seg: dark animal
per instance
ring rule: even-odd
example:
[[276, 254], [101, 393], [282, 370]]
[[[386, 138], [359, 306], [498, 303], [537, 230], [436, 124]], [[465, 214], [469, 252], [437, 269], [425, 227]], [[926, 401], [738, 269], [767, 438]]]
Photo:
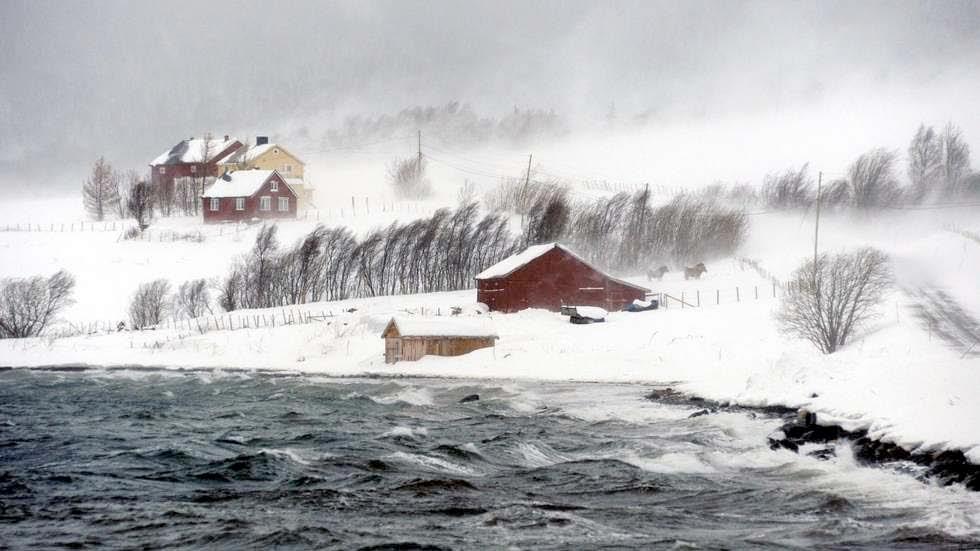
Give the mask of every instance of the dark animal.
[[654, 270], [648, 270], [647, 273], [648, 280], [654, 280], [652, 279], [661, 280], [664, 274], [670, 270], [668, 268], [665, 264]]
[[701, 275], [708, 271], [702, 261], [693, 267], [684, 267], [684, 274], [685, 280], [692, 279], [700, 279]]

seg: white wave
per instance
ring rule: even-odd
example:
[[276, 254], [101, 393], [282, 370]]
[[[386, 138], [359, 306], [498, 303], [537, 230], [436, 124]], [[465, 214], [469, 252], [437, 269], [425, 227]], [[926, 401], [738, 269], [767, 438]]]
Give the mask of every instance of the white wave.
[[406, 386], [393, 394], [372, 399], [378, 403], [389, 405], [399, 402], [402, 402], [417, 406], [429, 406], [434, 404], [432, 393], [429, 389], [415, 386]]
[[421, 436], [428, 436], [427, 428], [421, 427], [414, 428], [402, 426], [397, 426], [381, 434], [381, 437], [406, 437], [415, 438]]
[[634, 454], [630, 454], [619, 459], [646, 471], [667, 474], [676, 474], [680, 473], [691, 474], [700, 474], [716, 472], [716, 469], [704, 461], [697, 455], [693, 453], [670, 452], [654, 457], [642, 457]]
[[392, 454], [387, 457], [393, 460], [414, 464], [431, 471], [459, 475], [478, 476], [482, 474], [468, 467], [438, 458], [399, 451]]
[[284, 457], [296, 463], [303, 465], [309, 465], [310, 462], [291, 449], [270, 449], [264, 448], [259, 450], [259, 453], [277, 456]]
[[530, 467], [543, 467], [569, 461], [568, 457], [544, 445], [537, 445], [526, 442], [519, 442], [517, 448], [518, 452], [524, 460], [526, 465]]

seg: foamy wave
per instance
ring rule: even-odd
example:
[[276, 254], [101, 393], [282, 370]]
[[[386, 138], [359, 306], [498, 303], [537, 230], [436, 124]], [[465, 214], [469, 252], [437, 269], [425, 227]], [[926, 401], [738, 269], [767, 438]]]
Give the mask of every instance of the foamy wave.
[[428, 432], [426, 428], [422, 427], [414, 428], [402, 426], [397, 426], [385, 432], [380, 437], [404, 437], [415, 438], [421, 436], [427, 436]]
[[468, 467], [438, 458], [398, 451], [386, 457], [393, 460], [416, 465], [430, 471], [460, 475], [465, 475], [476, 476], [480, 474]]
[[418, 406], [427, 406], [435, 404], [430, 390], [423, 388], [410, 386], [405, 387], [394, 394], [372, 399], [378, 403], [385, 404], [393, 404], [398, 402], [402, 402]]

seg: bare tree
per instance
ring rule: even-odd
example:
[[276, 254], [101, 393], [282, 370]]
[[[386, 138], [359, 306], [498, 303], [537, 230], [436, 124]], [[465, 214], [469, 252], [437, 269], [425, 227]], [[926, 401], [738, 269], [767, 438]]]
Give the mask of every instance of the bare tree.
[[824, 353], [831, 354], [847, 343], [856, 330], [875, 315], [875, 309], [890, 286], [891, 278], [887, 256], [879, 250], [867, 247], [851, 253], [832, 255], [824, 254], [819, 256], [816, 261], [810, 260], [795, 271], [782, 305], [776, 315], [779, 326], [784, 333], [807, 339]]
[[426, 162], [421, 156], [405, 159], [395, 160], [388, 168], [388, 178], [397, 195], [402, 198], [421, 199], [430, 196], [432, 192], [431, 185], [426, 175]]
[[788, 170], [780, 174], [770, 174], [765, 177], [763, 188], [763, 193], [767, 206], [777, 209], [809, 208], [814, 202], [814, 196], [812, 186], [812, 180], [807, 174], [808, 165], [804, 164], [799, 170]]
[[901, 195], [901, 190], [894, 172], [896, 157], [895, 153], [882, 149], [875, 149], [860, 156], [850, 167], [848, 173], [848, 182], [850, 189], [850, 197], [854, 206], [860, 209], [868, 209], [889, 206], [897, 202]]
[[944, 192], [947, 197], [955, 197], [961, 193], [964, 179], [970, 174], [970, 154], [969, 147], [962, 135], [961, 129], [949, 122], [944, 129], [942, 139], [942, 173], [944, 188]]
[[152, 185], [147, 180], [138, 180], [131, 184], [128, 190], [125, 204], [128, 215], [135, 219], [141, 231], [144, 231], [149, 225], [153, 215], [153, 208], [156, 197]]
[[935, 192], [941, 178], [943, 167], [943, 148], [942, 139], [933, 128], [920, 125], [912, 139], [908, 149], [908, 174], [911, 182], [914, 198], [918, 201], [926, 200], [930, 194]]
[[148, 283], [141, 284], [131, 300], [129, 311], [131, 324], [134, 329], [141, 329], [160, 324], [168, 312], [170, 302], [170, 283], [163, 279], [158, 279]]
[[119, 183], [119, 178], [112, 166], [101, 156], [94, 164], [90, 176], [83, 185], [83, 199], [86, 210], [92, 218], [98, 221], [104, 220], [107, 214], [118, 211], [120, 202]]
[[74, 277], [62, 269], [48, 278], [37, 276], [26, 279], [7, 279], [0, 281], [0, 338], [26, 338], [40, 335], [62, 309], [72, 303], [71, 297], [75, 283]]
[[197, 279], [184, 282], [180, 285], [174, 298], [174, 308], [177, 314], [185, 317], [196, 318], [212, 312], [210, 295], [208, 283], [205, 279]]

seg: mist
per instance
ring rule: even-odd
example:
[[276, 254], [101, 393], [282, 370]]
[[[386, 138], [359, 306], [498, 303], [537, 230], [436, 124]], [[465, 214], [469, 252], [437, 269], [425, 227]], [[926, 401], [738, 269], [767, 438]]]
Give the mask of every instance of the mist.
[[[311, 142], [350, 116], [394, 113], [404, 108], [464, 101], [482, 116], [498, 116], [518, 107], [554, 110], [570, 127], [562, 143], [525, 144], [524, 150], [538, 148], [543, 163], [577, 163], [567, 173], [591, 172], [604, 179], [673, 183], [751, 180], [764, 173], [807, 161], [830, 172], [843, 169], [846, 161], [872, 146], [903, 150], [919, 122], [937, 125], [954, 120], [972, 145], [980, 138], [980, 113], [974, 108], [980, 62], [980, 7], [976, 2], [825, 2], [808, 4], [764, 2], [629, 2], [598, 4], [583, 2], [490, 3], [424, 2], [286, 2], [272, 8], [237, 2], [7, 2], [0, 6], [0, 183], [14, 190], [35, 189], [42, 181], [47, 192], [75, 189], [86, 165], [101, 154], [123, 167], [144, 168], [148, 160], [183, 137], [205, 134], [308, 136]], [[549, 159], [548, 148], [563, 148]], [[612, 111], [618, 124], [607, 124]]]

